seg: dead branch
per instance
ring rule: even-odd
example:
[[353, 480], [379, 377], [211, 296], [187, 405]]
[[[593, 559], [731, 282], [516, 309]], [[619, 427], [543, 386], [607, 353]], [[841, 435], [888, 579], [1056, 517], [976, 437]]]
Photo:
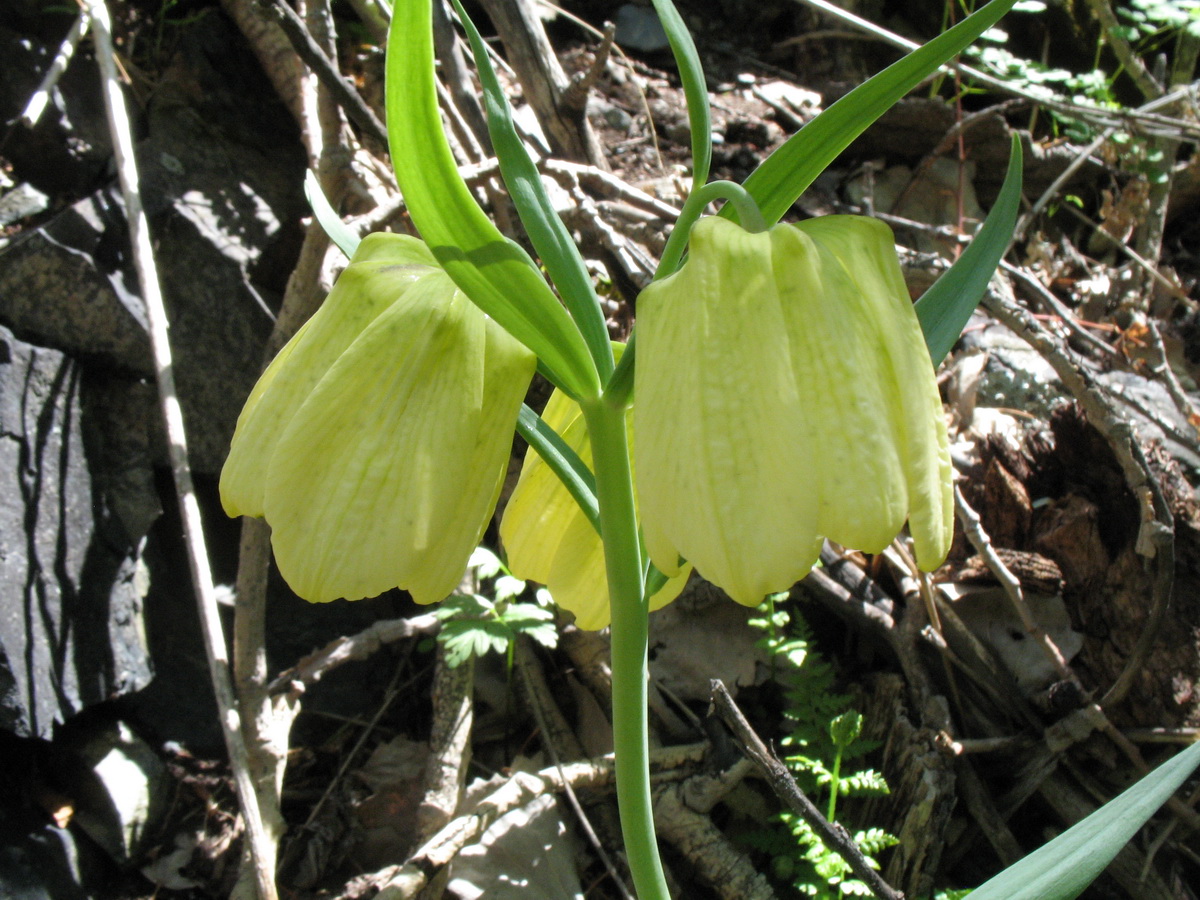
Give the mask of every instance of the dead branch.
[[904, 895], [887, 885], [876, 870], [872, 868], [844, 827], [837, 823], [830, 823], [803, 793], [787, 768], [766, 746], [751, 727], [721, 681], [712, 680], [712, 704], [720, 718], [729, 726], [740, 749], [761, 770], [778, 797], [795, 813], [804, 819], [828, 847], [839, 853], [857, 877], [863, 881], [877, 898], [884, 900], [903, 900]]
[[[348, 885], [339, 900], [354, 900], [378, 889], [377, 900], [407, 900], [417, 895], [429, 882], [432, 875], [451, 862], [461, 849], [479, 838], [490, 825], [504, 814], [525, 805], [543, 794], [560, 792], [568, 782], [575, 791], [605, 789], [613, 786], [615, 777], [615, 759], [610, 755], [599, 759], [545, 768], [534, 774], [519, 772], [502, 781], [471, 809], [458, 816], [413, 853], [405, 863], [357, 879]], [[672, 781], [686, 778], [702, 760], [707, 750], [708, 744], [694, 744], [651, 751], [652, 781]]]
[[435, 634], [441, 624], [434, 614], [428, 613], [410, 618], [378, 621], [355, 635], [339, 637], [278, 675], [268, 686], [269, 692], [273, 694], [289, 691], [299, 694], [307, 686], [315, 683], [331, 671], [348, 662], [364, 660], [379, 650], [383, 645], [423, 635]]
[[114, 60], [110, 19], [104, 0], [90, 0], [89, 8], [108, 121], [128, 221], [134, 263], [147, 314], [159, 396], [177, 497], [183, 522], [186, 549], [201, 622], [207, 660], [222, 729], [246, 829], [255, 887], [261, 900], [274, 900], [277, 896], [274, 879], [275, 844], [264, 828], [230, 673], [228, 653], [216, 597], [200, 511], [189, 464], [186, 431], [176, 388], [173, 359], [168, 332], [168, 319], [152, 247], [148, 221], [142, 201], [132, 133]]
[[297, 54], [312, 70], [353, 121], [364, 131], [386, 146], [388, 141], [386, 129], [358, 92], [341, 74], [337, 67], [309, 32], [304, 20], [282, 0], [258, 0], [263, 10], [277, 21], [292, 44]]

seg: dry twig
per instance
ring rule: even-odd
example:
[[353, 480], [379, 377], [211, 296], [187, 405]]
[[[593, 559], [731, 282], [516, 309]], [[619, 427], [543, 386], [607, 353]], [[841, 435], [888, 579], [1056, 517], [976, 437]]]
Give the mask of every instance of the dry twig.
[[1107, 708], [1119, 702], [1126, 696], [1149, 653], [1169, 609], [1174, 578], [1175, 548], [1174, 518], [1132, 426], [1112, 409], [1084, 366], [1028, 313], [997, 289], [995, 280], [984, 301], [989, 310], [1039, 352], [1055, 370], [1059, 377], [1083, 407], [1091, 425], [1097, 429], [1111, 447], [1140, 510], [1141, 520], [1136, 545], [1136, 552], [1155, 563], [1149, 618], [1122, 671], [1100, 701], [1101, 706]]
[[257, 890], [261, 900], [273, 900], [277, 896], [274, 881], [274, 845], [266, 833], [260, 813], [229, 669], [229, 661], [204, 537], [203, 526], [188, 459], [186, 432], [176, 389], [167, 315], [154, 258], [146, 213], [142, 203], [132, 133], [114, 61], [109, 14], [103, 0], [90, 0], [89, 8], [98, 61], [102, 75], [105, 104], [125, 205], [135, 266], [147, 312], [157, 382], [177, 497], [183, 522], [186, 547], [219, 718], [245, 823]]
[[871, 867], [846, 829], [837, 823], [830, 823], [803, 793], [787, 768], [766, 746], [750, 726], [721, 681], [712, 680], [712, 702], [722, 720], [729, 726], [740, 749], [762, 772], [777, 795], [795, 813], [803, 818], [820, 837], [826, 846], [840, 854], [857, 877], [863, 881], [879, 900], [903, 900], [904, 895], [887, 885], [877, 871]]
[[[533, 774], [519, 771], [501, 782], [471, 809], [458, 816], [413, 853], [406, 862], [360, 878], [349, 884], [339, 900], [353, 900], [377, 890], [376, 900], [407, 900], [416, 896], [429, 883], [431, 876], [451, 862], [461, 849], [479, 838], [490, 825], [507, 812], [522, 807], [543, 794], [560, 792], [568, 782], [576, 791], [605, 789], [614, 785], [615, 761], [610, 754], [604, 758], [544, 768]], [[651, 751], [652, 781], [672, 781], [686, 778], [704, 758], [708, 745], [704, 743], [674, 747]]]
[[303, 20], [283, 0], [258, 0], [263, 9], [276, 19], [291, 42], [297, 54], [312, 70], [353, 121], [364, 131], [386, 146], [388, 141], [386, 129], [355, 88], [341, 74], [337, 67], [309, 32]]

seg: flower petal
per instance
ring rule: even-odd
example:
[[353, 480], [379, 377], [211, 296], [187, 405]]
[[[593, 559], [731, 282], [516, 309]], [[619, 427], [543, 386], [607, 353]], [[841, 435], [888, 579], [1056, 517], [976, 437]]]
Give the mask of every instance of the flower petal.
[[818, 505], [802, 466], [790, 464], [808, 441], [797, 415], [782, 414], [798, 407], [800, 396], [788, 340], [787, 320], [773, 272], [771, 234], [751, 234], [722, 218], [703, 219], [692, 229], [690, 258], [677, 273], [644, 289], [639, 299], [639, 344], [634, 406], [635, 474], [648, 552], [661, 571], [672, 572], [680, 555], [696, 564], [701, 573], [743, 604], [757, 605], [765, 594], [786, 588], [807, 572], [819, 554]]
[[379, 315], [337, 360], [296, 413], [276, 446], [267, 477], [264, 512], [273, 529], [273, 544], [281, 573], [299, 595], [314, 601], [372, 596], [397, 586], [407, 589], [418, 603], [438, 602], [454, 589], [494, 507], [506, 467], [515, 417], [535, 365], [532, 355], [478, 310], [440, 270], [417, 281]]
[[[557, 604], [575, 614], [577, 627], [597, 631], [611, 622], [604, 551], [599, 536], [555, 474], [532, 448], [527, 453], [518, 482], [509, 500], [499, 529], [510, 569], [517, 577], [545, 584]], [[580, 407], [562, 392], [555, 389], [541, 416], [588, 465], [593, 461], [590, 440]], [[692, 569], [688, 565], [650, 599], [650, 610], [658, 609], [675, 599], [684, 587]], [[623, 344], [613, 347], [619, 359]]]
[[908, 518], [918, 564], [929, 572], [943, 563], [952, 542], [954, 529], [952, 469], [941, 401], [925, 342], [898, 263], [891, 228], [877, 220], [851, 216], [827, 216], [797, 225], [835, 255], [867, 304], [867, 319], [872, 322], [886, 353], [888, 363], [881, 383], [893, 387], [896, 405], [891, 417], [895, 420], [908, 497]]
[[862, 217], [828, 217], [751, 234], [721, 218], [703, 219], [692, 229], [690, 258], [677, 273], [648, 287], [639, 298], [639, 355], [635, 389], [636, 479], [647, 548], [657, 567], [669, 572], [680, 554], [740, 603], [757, 604], [764, 594], [788, 588], [816, 562], [823, 537], [872, 552], [884, 549], [909, 517], [920, 564], [934, 568], [944, 558], [952, 532], [950, 467], [945, 428], [932, 367], [899, 268], [889, 228]]
[[404, 235], [380, 233], [366, 237], [318, 311], [299, 330], [266, 369], [252, 391], [238, 419], [229, 454], [220, 477], [221, 500], [227, 515], [262, 516], [267, 469], [275, 447], [287, 424], [331, 366], [369, 324], [408, 287], [437, 268], [433, 255], [419, 239]]

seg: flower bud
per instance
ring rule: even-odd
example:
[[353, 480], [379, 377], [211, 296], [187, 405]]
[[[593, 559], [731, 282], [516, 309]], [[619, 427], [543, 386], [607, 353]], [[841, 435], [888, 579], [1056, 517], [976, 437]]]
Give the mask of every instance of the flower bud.
[[229, 515], [264, 516], [272, 528], [272, 543], [281, 574], [298, 595], [315, 602], [373, 596], [399, 586], [423, 604], [441, 600], [455, 589], [493, 511], [505, 473], [516, 417], [536, 364], [532, 354], [485, 315], [456, 287], [421, 241], [407, 236], [377, 233], [366, 238], [318, 312], [293, 337], [262, 375], [241, 413], [220, 482], [222, 503]]
[[647, 549], [653, 562], [668, 575], [680, 555], [739, 602], [755, 606], [766, 594], [787, 589], [815, 564], [824, 538], [868, 552], [881, 552], [908, 520], [919, 565], [928, 570], [938, 567], [948, 551], [953, 529], [951, 471], [945, 425], [931, 361], [902, 278], [890, 229], [879, 221], [853, 216], [830, 216], [752, 234], [722, 217], [703, 219], [692, 229], [689, 258], [678, 272], [645, 288], [638, 300], [638, 355], [635, 382], [636, 481]]

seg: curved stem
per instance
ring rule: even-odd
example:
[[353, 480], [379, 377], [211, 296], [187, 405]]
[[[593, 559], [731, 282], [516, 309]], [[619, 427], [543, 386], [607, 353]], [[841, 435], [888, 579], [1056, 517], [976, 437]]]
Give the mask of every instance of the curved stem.
[[688, 197], [667, 243], [660, 263], [655, 273], [654, 280], [658, 280], [672, 274], [678, 269], [691, 228], [700, 217], [708, 204], [721, 199], [727, 200], [733, 205], [742, 226], [748, 231], [756, 233], [766, 230], [768, 226], [756, 202], [743, 186], [729, 180], [718, 180], [692, 192]]
[[647, 718], [647, 656], [648, 610], [645, 594], [626, 425], [625, 404], [601, 400], [581, 404], [591, 442], [611, 608], [612, 697], [617, 797], [623, 836], [635, 889], [640, 900], [670, 900], [655, 837], [650, 784]]

